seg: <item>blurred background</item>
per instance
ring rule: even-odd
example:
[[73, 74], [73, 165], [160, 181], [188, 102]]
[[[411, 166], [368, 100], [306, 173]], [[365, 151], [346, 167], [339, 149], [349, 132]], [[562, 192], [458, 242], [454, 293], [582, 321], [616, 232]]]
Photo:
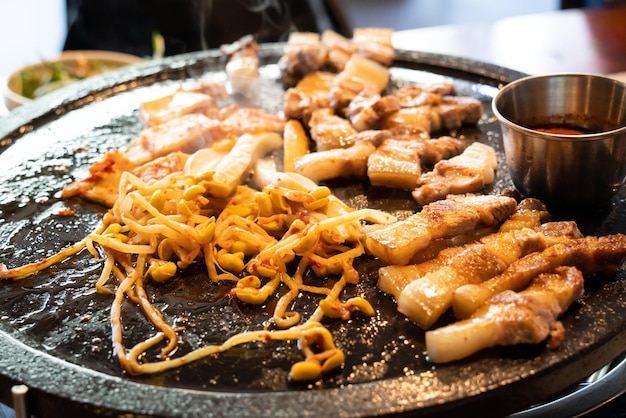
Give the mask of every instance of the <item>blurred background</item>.
[[[215, 23], [200, 21], [205, 18], [191, 8], [204, 9], [204, 15], [211, 14], [228, 17], [220, 20], [232, 24], [231, 18], [237, 14], [237, 7], [275, 9], [267, 14], [275, 20], [282, 3], [301, 4], [298, 10], [292, 5], [290, 12], [292, 19], [299, 19], [302, 27], [309, 30], [314, 24], [321, 28], [331, 27], [341, 32], [349, 31], [352, 27], [375, 26], [391, 27], [396, 30], [451, 24], [493, 21], [506, 17], [557, 10], [562, 7], [561, 0], [522, 0], [512, 1], [490, 0], [298, 0], [292, 1], [266, 0], [233, 0], [229, 1], [213, 0], [154, 0], [150, 1], [132, 0], [0, 0], [0, 77], [5, 76], [13, 69], [43, 59], [55, 57], [63, 50], [71, 25], [75, 49], [89, 46], [104, 47], [108, 41], [111, 48], [120, 49], [120, 40], [106, 39], [105, 27], [112, 31], [122, 29], [130, 30], [133, 20], [142, 13], [154, 24], [156, 18], [160, 19], [158, 9], [163, 10], [162, 14], [171, 17], [170, 21], [181, 20], [178, 26], [186, 26], [188, 30], [203, 23], [207, 28]], [[172, 43], [165, 53], [182, 52], [203, 47], [198, 37], [198, 42], [186, 45]], [[145, 39], [143, 48], [125, 51], [138, 54], [145, 54], [149, 39]], [[209, 47], [223, 40], [215, 38], [215, 42], [207, 42], [205, 46]], [[175, 8], [178, 12], [174, 15], [168, 10]], [[120, 17], [114, 18], [114, 13], [121, 13]], [[135, 31], [143, 30], [135, 25]], [[265, 24], [271, 26], [276, 22], [270, 22]], [[81, 13], [87, 14], [81, 20]]]

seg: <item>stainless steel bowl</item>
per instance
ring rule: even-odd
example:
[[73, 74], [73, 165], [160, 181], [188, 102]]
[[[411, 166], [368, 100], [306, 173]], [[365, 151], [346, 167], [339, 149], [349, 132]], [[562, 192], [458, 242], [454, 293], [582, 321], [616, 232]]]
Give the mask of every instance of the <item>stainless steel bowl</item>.
[[[523, 195], [539, 198], [549, 206], [570, 209], [580, 209], [606, 205], [626, 178], [626, 84], [606, 77], [588, 74], [562, 73], [526, 77], [513, 82], [502, 88], [494, 98], [492, 105], [494, 114], [501, 123], [506, 161], [515, 185]], [[565, 135], [557, 132], [555, 128], [575, 128], [576, 134]]]

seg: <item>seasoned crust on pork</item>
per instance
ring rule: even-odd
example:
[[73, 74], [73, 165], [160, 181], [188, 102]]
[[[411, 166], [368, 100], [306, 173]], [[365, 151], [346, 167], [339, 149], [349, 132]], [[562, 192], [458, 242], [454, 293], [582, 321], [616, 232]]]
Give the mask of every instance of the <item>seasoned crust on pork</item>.
[[505, 291], [494, 296], [470, 318], [426, 333], [426, 345], [429, 360], [435, 363], [443, 363], [465, 358], [482, 349], [498, 345], [537, 344], [546, 340], [549, 336], [553, 336], [552, 346], [558, 346], [563, 337], [564, 329], [557, 319], [567, 310], [570, 305], [581, 297], [584, 291], [584, 281], [582, 273], [574, 267], [563, 266], [555, 269], [554, 273], [545, 273], [538, 276], [528, 288], [518, 293], [511, 291]]
[[446, 160], [442, 160], [436, 163], [433, 170], [422, 175], [416, 188], [412, 193], [413, 198], [422, 205], [444, 198], [447, 194], [456, 194], [473, 193], [481, 191], [485, 185], [490, 184], [494, 181], [497, 164], [495, 149], [485, 144], [474, 142], [459, 155]]
[[364, 227], [365, 245], [368, 252], [389, 264], [406, 265], [416, 253], [426, 247], [433, 241], [440, 238], [448, 238], [460, 235], [464, 235], [473, 230], [486, 226], [496, 227], [499, 223], [515, 212], [517, 203], [513, 198], [503, 196], [483, 195], [450, 196], [444, 200], [437, 201], [423, 207], [421, 211], [405, 219], [392, 224], [381, 227]]

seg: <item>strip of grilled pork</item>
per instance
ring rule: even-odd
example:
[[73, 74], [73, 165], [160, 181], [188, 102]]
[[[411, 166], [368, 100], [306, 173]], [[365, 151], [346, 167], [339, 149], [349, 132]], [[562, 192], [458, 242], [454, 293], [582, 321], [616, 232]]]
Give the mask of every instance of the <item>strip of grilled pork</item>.
[[538, 344], [552, 335], [552, 342], [556, 347], [562, 339], [564, 332], [563, 326], [557, 320], [568, 307], [582, 296], [584, 281], [582, 273], [574, 267], [561, 266], [555, 269], [555, 273], [545, 273], [537, 276], [529, 287], [518, 293], [509, 290], [498, 294], [489, 299], [472, 317], [431, 331], [426, 332], [426, 346], [429, 360], [436, 363], [443, 363], [465, 358], [483, 349], [497, 345]]

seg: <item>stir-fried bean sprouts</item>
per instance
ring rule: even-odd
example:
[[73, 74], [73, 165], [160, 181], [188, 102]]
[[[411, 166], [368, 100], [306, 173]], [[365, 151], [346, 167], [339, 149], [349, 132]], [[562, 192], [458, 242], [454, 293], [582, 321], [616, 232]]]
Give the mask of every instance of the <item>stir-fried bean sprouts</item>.
[[[211, 175], [199, 178], [178, 172], [159, 180], [143, 181], [128, 171], [121, 175], [118, 200], [104, 216], [101, 225], [83, 240], [44, 261], [8, 270], [2, 266], [0, 278], [17, 279], [31, 275], [86, 248], [104, 266], [95, 286], [99, 292], [113, 294], [111, 321], [114, 350], [121, 365], [131, 374], [158, 373], [253, 341], [296, 340], [305, 358], [293, 365], [289, 376], [295, 380], [313, 379], [343, 364], [344, 354], [336, 347], [331, 334], [322, 324], [324, 317], [349, 319], [354, 309], [371, 316], [375, 311], [365, 299], [358, 296], [342, 302], [343, 290], [348, 283], [358, 283], [359, 277], [352, 264], [354, 259], [364, 254], [361, 232], [361, 221], [392, 223], [393, 216], [372, 209], [356, 210], [350, 208], [333, 196], [328, 188], [299, 182], [297, 175], [267, 186], [261, 191], [242, 184], [231, 198], [215, 198], [210, 195]], [[262, 305], [283, 285], [287, 290], [278, 298], [271, 320], [263, 329], [238, 333], [220, 344], [206, 345], [179, 356], [175, 355], [179, 342], [179, 331], [167, 322], [163, 314], [151, 301], [146, 291], [146, 280], [163, 283], [192, 264], [204, 261], [208, 278], [214, 282], [232, 282], [230, 295], [245, 303]], [[154, 335], [131, 347], [125, 345], [122, 313], [125, 302], [136, 305], [155, 329]], [[301, 291], [322, 297], [315, 311], [307, 319], [291, 308]], [[309, 285], [305, 277], [310, 269], [319, 277], [338, 277], [330, 287]], [[148, 361], [143, 353], [161, 346], [159, 361]]]

